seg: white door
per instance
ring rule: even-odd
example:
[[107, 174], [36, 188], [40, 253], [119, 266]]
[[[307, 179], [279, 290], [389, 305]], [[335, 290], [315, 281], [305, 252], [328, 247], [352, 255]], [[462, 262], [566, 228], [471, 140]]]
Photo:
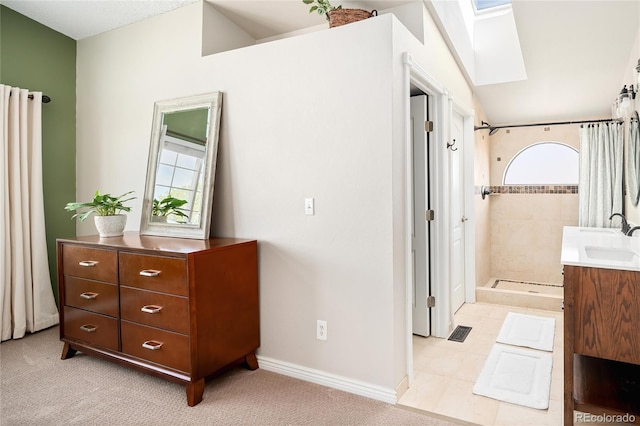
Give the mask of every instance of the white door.
[[413, 135], [413, 176], [412, 241], [413, 281], [413, 334], [424, 336], [430, 336], [430, 310], [427, 306], [427, 298], [429, 294], [429, 252], [428, 223], [424, 217], [429, 204], [428, 191], [428, 156], [427, 152], [428, 140], [428, 134], [425, 130], [425, 122], [427, 118], [427, 95], [411, 96], [411, 124]]
[[450, 273], [451, 281], [451, 310], [453, 314], [462, 306], [465, 301], [465, 224], [467, 220], [465, 216], [464, 191], [463, 185], [464, 181], [463, 153], [464, 149], [463, 128], [464, 118], [454, 110], [452, 118], [452, 131], [450, 143], [454, 143], [449, 149], [450, 173], [450, 181], [451, 241], [450, 263], [451, 267]]

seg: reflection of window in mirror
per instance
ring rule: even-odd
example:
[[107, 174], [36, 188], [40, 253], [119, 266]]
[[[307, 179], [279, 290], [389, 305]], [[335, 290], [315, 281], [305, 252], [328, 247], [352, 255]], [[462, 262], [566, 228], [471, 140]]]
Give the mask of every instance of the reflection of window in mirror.
[[181, 207], [181, 211], [187, 215], [189, 219], [169, 215], [168, 222], [199, 224], [200, 220], [204, 179], [203, 170], [206, 153], [206, 139], [209, 127], [209, 108], [197, 108], [164, 113], [160, 156], [158, 160], [156, 180], [154, 190], [154, 199], [161, 200], [169, 196], [188, 202]]
[[186, 141], [172, 136], [165, 135], [158, 164], [154, 193], [154, 199], [161, 200], [169, 196], [188, 201], [181, 209], [189, 218], [189, 222], [199, 224], [204, 180], [203, 169], [205, 154], [205, 146]]

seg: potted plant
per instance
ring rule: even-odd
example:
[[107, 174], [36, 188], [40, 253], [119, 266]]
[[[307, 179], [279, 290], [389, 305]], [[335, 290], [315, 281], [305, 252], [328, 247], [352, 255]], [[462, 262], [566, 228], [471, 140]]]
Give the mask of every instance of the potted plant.
[[160, 200], [154, 198], [152, 208], [153, 221], [158, 222], [166, 222], [167, 217], [171, 215], [177, 216], [179, 218], [188, 220], [189, 216], [182, 211], [181, 207], [188, 202], [185, 200], [179, 199], [169, 195]]
[[347, 8], [343, 9], [341, 5], [334, 7], [330, 4], [329, 0], [302, 0], [304, 4], [311, 5], [309, 12], [310, 13], [316, 12], [321, 15], [325, 15], [329, 23], [330, 28], [369, 18], [378, 15], [376, 9], [370, 12], [363, 9], [355, 9]]
[[[97, 190], [92, 201], [88, 202], [73, 202], [69, 203], [65, 206], [65, 210], [77, 212], [72, 217], [72, 219], [77, 217], [82, 222], [92, 214], [95, 214], [94, 221], [100, 237], [111, 237], [123, 235], [123, 231], [126, 224], [126, 215], [118, 213], [122, 211], [129, 212], [132, 208], [123, 204], [137, 197], [133, 197], [122, 199], [135, 191], [130, 191], [119, 196], [114, 197], [109, 194], [102, 194]], [[81, 212], [85, 207], [86, 211]]]

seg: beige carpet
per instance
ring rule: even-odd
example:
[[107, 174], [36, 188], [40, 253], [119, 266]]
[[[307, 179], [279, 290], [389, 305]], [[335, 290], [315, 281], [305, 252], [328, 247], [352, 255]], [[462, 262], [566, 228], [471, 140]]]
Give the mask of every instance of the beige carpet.
[[80, 353], [66, 361], [59, 360], [62, 344], [58, 338], [58, 326], [14, 341], [0, 343], [0, 425], [67, 425], [71, 424], [94, 425], [455, 425], [447, 419], [429, 416], [392, 405], [262, 370], [249, 371], [241, 368], [234, 369], [208, 382], [205, 389], [203, 402], [192, 408], [188, 407], [183, 386], [144, 374]]

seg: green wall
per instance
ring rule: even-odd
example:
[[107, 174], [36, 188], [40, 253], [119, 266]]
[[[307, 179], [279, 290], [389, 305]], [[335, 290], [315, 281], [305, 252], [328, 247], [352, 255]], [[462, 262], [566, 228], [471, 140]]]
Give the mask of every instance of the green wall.
[[76, 155], [75, 140], [76, 116], [75, 112], [76, 98], [75, 94], [76, 76], [76, 41], [20, 14], [4, 6], [0, 6], [0, 83], [42, 92], [52, 98], [52, 102], [43, 105], [43, 177], [45, 216], [50, 269], [54, 291], [57, 299], [57, 264], [55, 248], [55, 238], [75, 236], [75, 223], [64, 209], [66, 203], [75, 200], [75, 159]]

